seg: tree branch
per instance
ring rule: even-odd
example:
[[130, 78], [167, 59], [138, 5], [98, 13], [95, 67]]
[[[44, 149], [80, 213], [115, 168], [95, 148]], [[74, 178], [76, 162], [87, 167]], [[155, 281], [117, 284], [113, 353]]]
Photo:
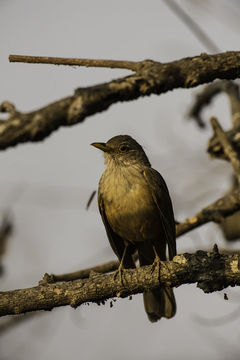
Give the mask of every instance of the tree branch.
[[[209, 142], [207, 151], [208, 151], [212, 158], [219, 158], [227, 160], [230, 160], [235, 171], [235, 173], [232, 179], [232, 188], [231, 192], [239, 187], [239, 176], [240, 172], [239, 167], [240, 141], [240, 95], [239, 86], [236, 82], [224, 80], [220, 81], [217, 81], [205, 87], [202, 92], [198, 94], [192, 107], [189, 113], [189, 116], [194, 118], [201, 127], [206, 126], [201, 116], [201, 113], [205, 106], [209, 104], [216, 95], [222, 92], [226, 93], [230, 102], [232, 124], [233, 128], [229, 131], [223, 132], [214, 119], [212, 124], [214, 133]], [[240, 211], [236, 211], [232, 214], [225, 217], [219, 225], [223, 231], [225, 239], [232, 241], [238, 240], [240, 235]], [[214, 129], [217, 127], [218, 130]]]
[[42, 310], [50, 310], [56, 307], [69, 305], [75, 308], [84, 303], [93, 302], [100, 303], [117, 296], [123, 298], [133, 294], [141, 293], [147, 290], [156, 288], [160, 286], [168, 286], [175, 287], [189, 283], [196, 283], [205, 293], [221, 290], [228, 286], [240, 285], [240, 255], [236, 254], [231, 255], [219, 254], [216, 245], [212, 254], [200, 250], [194, 254], [186, 254], [175, 256], [172, 261], [163, 262], [159, 273], [158, 267], [146, 266], [135, 269], [125, 270], [123, 275], [124, 281], [124, 285], [112, 274], [105, 274], [91, 273], [90, 278], [71, 282], [55, 283], [44, 283], [32, 288], [16, 290], [12, 291], [0, 292], [0, 316], [23, 313], [31, 311]]
[[190, 30], [196, 37], [208, 50], [212, 52], [216, 52], [216, 53], [220, 51], [218, 47], [209, 36], [209, 34], [203, 30], [198, 23], [193, 20], [183, 9], [179, 4], [172, 0], [164, 0], [165, 4], [177, 15], [179, 19], [183, 20], [182, 21]]
[[202, 225], [212, 221], [218, 223], [220, 223], [227, 216], [232, 214], [240, 209], [240, 188], [238, 188], [204, 208], [199, 212], [192, 217], [188, 218], [179, 224], [178, 224], [176, 228], [177, 232], [177, 236], [180, 236]]
[[103, 273], [108, 273], [117, 269], [118, 269], [119, 265], [120, 264], [118, 260], [113, 260], [99, 265], [81, 270], [76, 271], [71, 273], [67, 273], [58, 275], [52, 274], [50, 275], [46, 273], [42, 281], [45, 283], [53, 282], [66, 281], [71, 281], [79, 279], [84, 279], [89, 277], [92, 272], [100, 273], [105, 274]]
[[223, 149], [225, 155], [229, 160], [231, 163], [236, 175], [238, 179], [238, 183], [240, 184], [240, 162], [238, 154], [234, 149], [232, 145], [227, 136], [223, 130], [221, 126], [215, 117], [211, 117], [211, 123], [214, 131]]
[[3, 264], [2, 265], [3, 258], [7, 249], [7, 245], [9, 238], [13, 231], [13, 224], [12, 219], [11, 219], [9, 214], [6, 212], [7, 213], [3, 214], [2, 220], [0, 226], [0, 276], [2, 275], [4, 271]]
[[0, 120], [0, 149], [5, 149], [23, 142], [34, 141], [40, 141], [48, 136], [61, 126], [70, 126], [83, 121], [87, 117], [96, 113], [106, 110], [110, 105], [120, 101], [128, 101], [136, 99], [142, 96], [148, 96], [152, 94], [161, 94], [177, 88], [188, 88], [197, 86], [201, 84], [210, 82], [217, 78], [226, 79], [234, 79], [239, 77], [240, 71], [240, 52], [227, 52], [214, 55], [203, 54], [199, 56], [191, 58], [186, 58], [168, 63], [161, 63], [149, 60], [137, 62], [137, 71], [132, 75], [94, 86], [77, 89], [74, 95], [70, 96], [31, 113], [22, 113], [16, 110], [12, 104], [6, 101], [0, 106], [0, 111], [9, 113], [9, 118], [6, 120]]
[[[214, 158], [215, 158], [227, 160], [227, 157], [224, 152], [220, 142], [219, 141], [218, 137], [214, 135], [209, 141], [207, 151], [213, 159]], [[240, 151], [240, 125], [239, 127], [233, 128], [227, 131], [225, 131], [225, 133], [229, 141], [232, 145], [234, 149], [238, 152]]]
[[73, 66], [97, 67], [112, 68], [121, 68], [131, 70], [136, 72], [143, 62], [125, 61], [115, 60], [93, 59], [66, 58], [56, 57], [33, 56], [19, 55], [9, 55], [9, 62], [19, 62], [23, 63], [42, 64], [64, 65]]
[[[239, 129], [240, 125], [240, 102], [239, 85], [233, 81], [225, 80], [217, 81], [204, 87], [204, 89], [197, 95], [192, 107], [191, 108], [188, 115], [189, 117], [194, 119], [201, 128], [205, 127], [205, 123], [203, 119], [201, 114], [204, 108], [211, 103], [215, 96], [223, 92], [228, 96], [231, 108], [232, 118], [232, 123], [234, 128]], [[216, 141], [216, 137], [213, 137], [210, 142]]]
[[[236, 154], [239, 153], [240, 143], [240, 97], [239, 86], [233, 82], [229, 81], [222, 81], [217, 83], [216, 89], [218, 90], [214, 95], [214, 91], [210, 96], [210, 99], [216, 94], [221, 91], [225, 91], [228, 96], [231, 105], [232, 121], [233, 128], [230, 131], [224, 132], [225, 142], [226, 140]], [[228, 159], [228, 156], [225, 151], [222, 143], [218, 135], [215, 130], [213, 137], [209, 141], [207, 152], [208, 151], [212, 157], [216, 157], [224, 159]], [[211, 84], [209, 87], [209, 93], [211, 93]]]

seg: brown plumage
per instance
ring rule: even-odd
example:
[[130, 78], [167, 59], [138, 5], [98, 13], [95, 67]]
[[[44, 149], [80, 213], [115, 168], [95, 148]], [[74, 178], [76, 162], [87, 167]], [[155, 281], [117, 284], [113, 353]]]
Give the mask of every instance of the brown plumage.
[[[126, 135], [122, 135], [111, 138], [107, 143], [93, 143], [92, 145], [104, 151], [106, 168], [99, 182], [98, 198], [99, 208], [111, 247], [125, 268], [135, 268], [132, 256], [137, 249], [139, 257], [140, 266], [153, 264], [157, 254], [162, 261], [166, 260], [166, 249], [168, 245], [169, 260], [176, 256], [176, 245], [175, 224], [171, 200], [165, 181], [159, 173], [153, 169], [143, 149], [134, 139]], [[173, 290], [168, 287], [148, 291], [143, 294], [145, 309], [151, 322], [154, 322], [162, 317], [171, 318], [176, 314], [176, 304]], [[123, 259], [124, 250], [125, 254]]]

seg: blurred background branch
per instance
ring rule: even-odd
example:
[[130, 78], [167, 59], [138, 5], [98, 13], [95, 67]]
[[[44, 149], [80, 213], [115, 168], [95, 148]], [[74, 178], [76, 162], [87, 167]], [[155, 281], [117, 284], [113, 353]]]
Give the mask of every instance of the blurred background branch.
[[7, 212], [5, 211], [2, 215], [1, 219], [0, 228], [0, 276], [3, 274], [4, 270], [3, 263], [3, 259], [6, 252], [9, 238], [13, 231], [13, 222], [10, 216], [9, 212]]

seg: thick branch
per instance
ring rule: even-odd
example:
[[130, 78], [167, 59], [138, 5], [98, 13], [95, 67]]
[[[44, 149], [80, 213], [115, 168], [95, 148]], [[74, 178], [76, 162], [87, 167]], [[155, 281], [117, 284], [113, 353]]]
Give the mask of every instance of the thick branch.
[[51, 104], [43, 108], [30, 113], [23, 114], [16, 110], [13, 105], [8, 102], [4, 102], [0, 107], [1, 111], [9, 112], [9, 118], [6, 120], [0, 120], [0, 149], [5, 149], [16, 144], [29, 141], [40, 141], [49, 135], [61, 126], [70, 126], [83, 121], [86, 117], [105, 110], [112, 104], [121, 101], [128, 101], [152, 94], [161, 94], [177, 88], [188, 88], [197, 86], [201, 84], [210, 82], [217, 78], [226, 79], [234, 79], [239, 77], [240, 71], [240, 52], [228, 52], [220, 54], [212, 55], [203, 54], [199, 56], [191, 58], [187, 58], [163, 64], [151, 60], [147, 60], [137, 63], [137, 72], [130, 76], [125, 77], [102, 84], [85, 88], [78, 89], [74, 95]]
[[84, 303], [93, 302], [99, 303], [114, 297], [126, 297], [133, 294], [141, 293], [147, 290], [166, 285], [174, 287], [189, 283], [197, 283], [200, 288], [205, 292], [211, 292], [223, 289], [228, 286], [240, 285], [240, 256], [237, 254], [231, 255], [219, 254], [215, 246], [214, 253], [208, 253], [200, 250], [195, 254], [185, 254], [176, 256], [173, 260], [162, 263], [160, 274], [157, 267], [147, 266], [131, 270], [124, 270], [124, 287], [114, 274], [103, 274], [92, 273], [90, 278], [71, 282], [41, 284], [32, 288], [1, 292], [0, 295], [0, 316], [23, 313], [31, 311], [42, 310], [50, 310], [55, 307], [69, 305], [75, 308]]

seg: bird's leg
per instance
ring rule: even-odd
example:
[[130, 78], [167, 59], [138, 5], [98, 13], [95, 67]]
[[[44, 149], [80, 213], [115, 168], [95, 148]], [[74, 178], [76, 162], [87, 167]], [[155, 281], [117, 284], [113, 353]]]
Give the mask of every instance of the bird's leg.
[[161, 260], [158, 254], [157, 253], [155, 246], [153, 244], [153, 249], [155, 254], [155, 258], [153, 263], [152, 266], [152, 271], [153, 273], [156, 267], [157, 267], [159, 275], [160, 275], [160, 270], [161, 266], [165, 267], [165, 270], [166, 268], [168, 272], [169, 270], [169, 269], [165, 262]]
[[153, 248], [155, 256], [155, 257], [154, 261], [152, 265], [152, 273], [153, 271], [154, 273], [156, 266], [159, 274], [160, 272], [161, 261], [159, 256], [154, 245], [153, 244]]
[[119, 277], [120, 282], [122, 286], [124, 285], [123, 282], [123, 274], [124, 268], [123, 263], [126, 253], [128, 246], [128, 244], [126, 244], [125, 247], [120, 263], [119, 267], [118, 268], [115, 272], [114, 275], [114, 279], [116, 279], [117, 274]]

